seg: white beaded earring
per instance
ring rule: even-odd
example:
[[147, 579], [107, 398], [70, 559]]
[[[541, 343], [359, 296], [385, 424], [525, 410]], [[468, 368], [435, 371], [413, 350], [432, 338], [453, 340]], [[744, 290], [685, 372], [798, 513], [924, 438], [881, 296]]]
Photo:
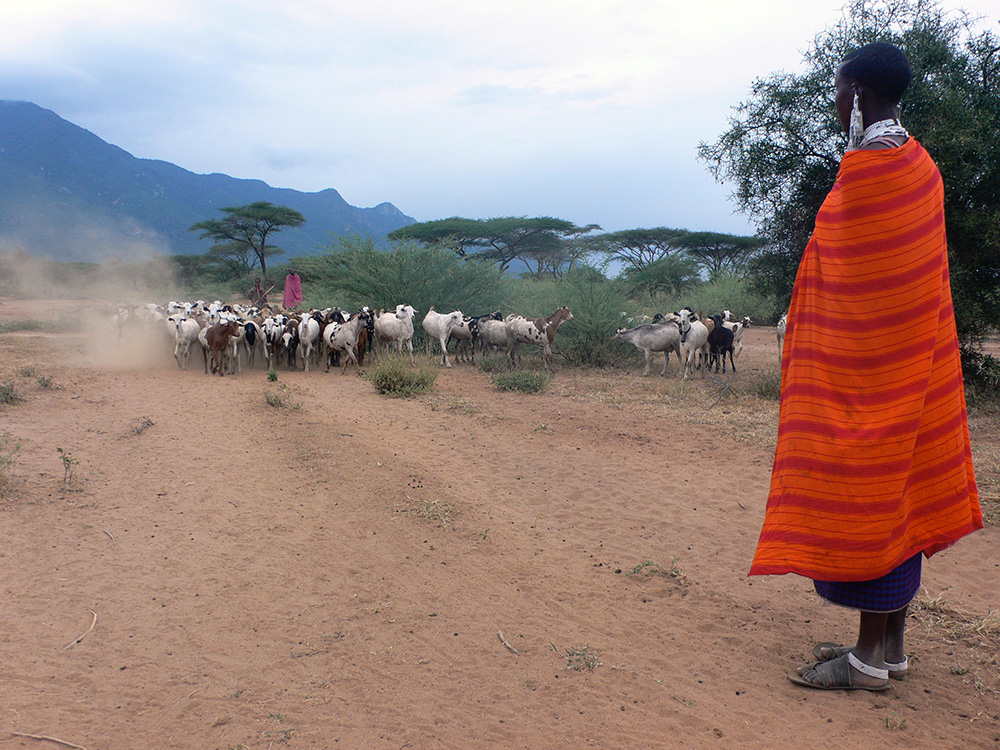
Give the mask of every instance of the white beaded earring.
[[848, 151], [855, 150], [859, 147], [864, 137], [864, 129], [863, 118], [860, 106], [860, 97], [859, 92], [855, 89], [848, 134], [849, 138], [847, 148]]

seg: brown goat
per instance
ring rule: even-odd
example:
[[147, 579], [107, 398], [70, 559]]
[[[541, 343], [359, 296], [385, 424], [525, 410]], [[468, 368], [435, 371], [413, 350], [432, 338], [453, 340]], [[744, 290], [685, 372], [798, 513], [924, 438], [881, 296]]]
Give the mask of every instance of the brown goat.
[[226, 351], [230, 343], [230, 339], [238, 334], [240, 323], [236, 320], [212, 325], [206, 332], [206, 339], [212, 358], [213, 371], [217, 368], [220, 376], [224, 376], [224, 360]]

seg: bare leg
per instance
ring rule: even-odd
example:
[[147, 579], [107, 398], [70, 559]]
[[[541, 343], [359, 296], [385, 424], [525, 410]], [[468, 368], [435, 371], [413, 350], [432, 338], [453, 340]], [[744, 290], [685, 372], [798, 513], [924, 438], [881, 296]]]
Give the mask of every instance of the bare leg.
[[884, 640], [884, 660], [889, 663], [898, 664], [902, 663], [906, 657], [904, 648], [905, 624], [908, 607], [904, 607], [896, 612], [889, 614], [887, 618]]

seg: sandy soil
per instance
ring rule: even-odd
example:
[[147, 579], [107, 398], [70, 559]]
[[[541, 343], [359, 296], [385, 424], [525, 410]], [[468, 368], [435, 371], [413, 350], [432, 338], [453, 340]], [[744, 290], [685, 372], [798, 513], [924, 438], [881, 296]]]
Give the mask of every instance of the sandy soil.
[[[666, 377], [560, 369], [549, 392], [530, 396], [495, 392], [486, 374], [465, 364], [441, 373], [432, 393], [410, 400], [385, 399], [354, 374], [281, 372], [273, 384], [260, 368], [230, 378], [206, 377], [197, 354], [187, 372], [162, 355], [156, 363], [92, 356], [87, 336], [28, 332], [0, 334], [0, 382], [13, 382], [27, 401], [0, 407], [0, 431], [21, 442], [21, 450], [0, 506], [0, 659], [0, 748], [61, 746], [25, 735], [47, 736], [85, 748], [557, 748], [1000, 747], [997, 603], [1000, 531], [991, 525], [925, 564], [925, 591], [909, 625], [910, 677], [883, 693], [809, 691], [785, 679], [819, 641], [851, 639], [857, 615], [819, 602], [808, 581], [792, 576], [748, 580], [746, 573], [763, 516], [773, 445], [773, 402], [761, 412], [740, 389], [717, 404], [719, 381], [678, 383], [673, 361]], [[750, 328], [734, 382], [777, 368], [773, 332]], [[983, 477], [995, 489], [1000, 457], [997, 425], [979, 420], [972, 428]], [[46, 303], [0, 301], [0, 322], [59, 315]], [[67, 487], [58, 447], [76, 461]], [[266, 405], [265, 392], [282, 397], [285, 408]]]

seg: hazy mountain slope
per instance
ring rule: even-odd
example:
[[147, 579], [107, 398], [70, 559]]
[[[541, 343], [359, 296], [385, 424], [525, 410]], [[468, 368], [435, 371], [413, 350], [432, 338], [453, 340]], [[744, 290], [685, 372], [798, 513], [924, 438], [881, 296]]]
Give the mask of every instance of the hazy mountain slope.
[[35, 254], [62, 260], [91, 260], [144, 257], [152, 253], [203, 253], [211, 244], [187, 228], [199, 221], [220, 216], [219, 208], [262, 200], [295, 208], [307, 218], [304, 226], [275, 235], [278, 245], [293, 256], [331, 244], [333, 235], [356, 234], [380, 239], [395, 229], [415, 222], [388, 202], [372, 208], [353, 208], [333, 188], [314, 193], [272, 187], [259, 180], [242, 180], [219, 174], [199, 175], [164, 161], [137, 158], [49, 111], [29, 102], [0, 101], [0, 250], [20, 247]]

